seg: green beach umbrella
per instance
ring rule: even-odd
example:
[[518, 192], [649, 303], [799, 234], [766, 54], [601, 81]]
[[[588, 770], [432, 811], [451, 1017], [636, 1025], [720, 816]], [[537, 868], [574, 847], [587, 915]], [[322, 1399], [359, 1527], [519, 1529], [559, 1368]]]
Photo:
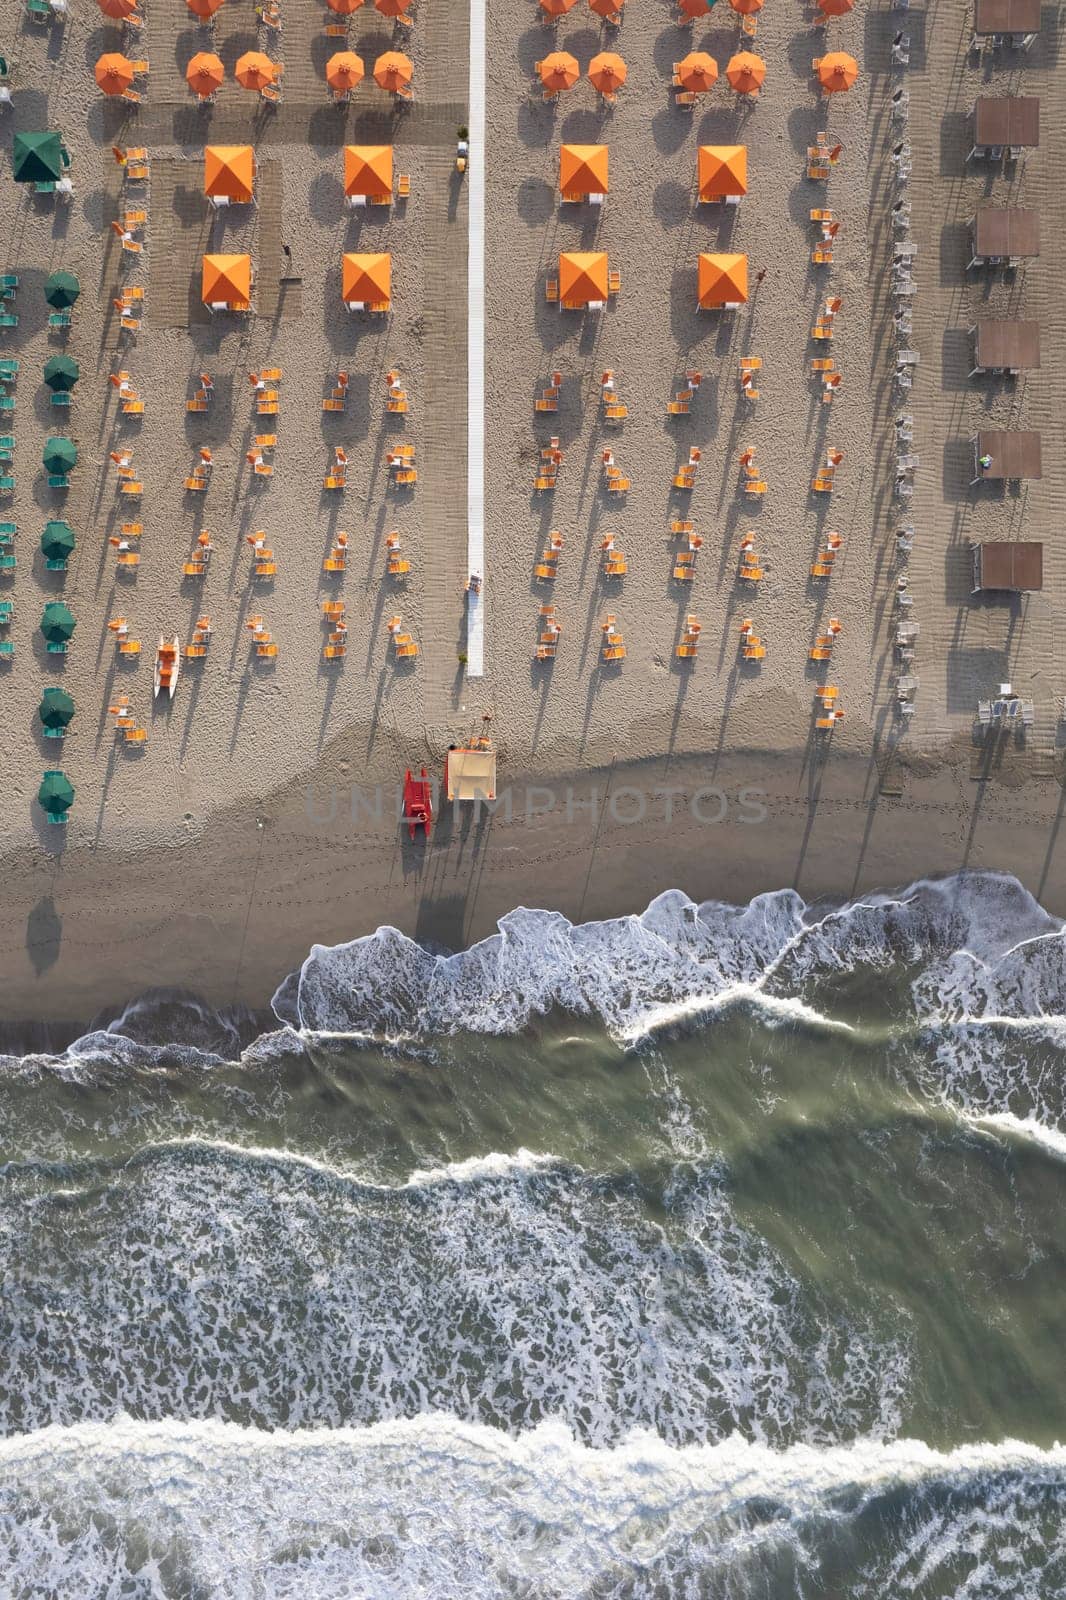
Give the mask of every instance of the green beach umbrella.
[[77, 362], [67, 354], [57, 354], [50, 357], [43, 366], [43, 381], [54, 391], [70, 391], [80, 376], [80, 369]]
[[40, 626], [40, 630], [45, 639], [53, 643], [68, 641], [72, 636], [76, 626], [76, 620], [66, 605], [61, 602], [50, 602], [44, 606]]
[[41, 723], [48, 729], [66, 728], [75, 713], [75, 704], [72, 697], [64, 689], [57, 687], [47, 687], [43, 692], [38, 712]]
[[50, 520], [45, 527], [40, 540], [40, 547], [47, 560], [63, 560], [75, 550], [75, 535], [68, 523], [62, 520]]
[[62, 176], [64, 165], [63, 147], [59, 132], [19, 132], [14, 135], [12, 150], [14, 180], [23, 183], [56, 181]]
[[42, 462], [45, 470], [51, 474], [66, 473], [74, 467], [77, 461], [77, 448], [71, 439], [61, 436], [52, 436], [46, 440], [42, 455]]
[[73, 802], [75, 795], [73, 785], [62, 771], [50, 771], [45, 773], [38, 792], [38, 800], [44, 810], [50, 814], [66, 812]]
[[63, 309], [73, 306], [80, 294], [80, 284], [78, 278], [71, 272], [64, 270], [56, 270], [46, 280], [44, 286], [44, 298], [48, 304], [57, 309]]

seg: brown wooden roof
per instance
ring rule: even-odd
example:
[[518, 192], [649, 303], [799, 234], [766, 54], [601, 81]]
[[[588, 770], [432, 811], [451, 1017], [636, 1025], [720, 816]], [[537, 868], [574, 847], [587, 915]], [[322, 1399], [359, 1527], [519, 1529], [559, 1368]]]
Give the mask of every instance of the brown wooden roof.
[[986, 368], [1031, 370], [1040, 368], [1040, 324], [1032, 321], [984, 320], [977, 323], [975, 342], [975, 365]]
[[1040, 100], [1036, 97], [1007, 96], [1003, 97], [982, 96], [976, 100], [974, 108], [974, 143], [979, 146], [1006, 146], [1039, 147]]
[[1041, 436], [1039, 432], [990, 430], [978, 433], [976, 437], [976, 456], [992, 456], [992, 465], [979, 473], [984, 480], [1040, 479], [1042, 475]]
[[1000, 33], [1035, 33], [1041, 29], [1041, 0], [975, 0], [975, 32], [979, 34]]
[[985, 207], [977, 212], [974, 222], [974, 254], [979, 257], [1037, 257], [1040, 253], [1040, 214], [1033, 210], [1011, 207]]
[[977, 551], [976, 575], [980, 589], [1001, 590], [1040, 590], [1043, 585], [1043, 544], [1039, 542], [994, 541], [981, 543]]

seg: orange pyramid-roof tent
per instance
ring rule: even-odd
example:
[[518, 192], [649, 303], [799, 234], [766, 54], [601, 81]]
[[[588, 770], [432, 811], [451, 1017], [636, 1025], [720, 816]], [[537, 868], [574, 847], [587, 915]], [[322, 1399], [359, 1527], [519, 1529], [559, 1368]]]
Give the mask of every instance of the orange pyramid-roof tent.
[[326, 79], [331, 88], [339, 92], [348, 93], [360, 83], [365, 75], [365, 66], [363, 60], [356, 52], [349, 50], [342, 50], [331, 55], [326, 64]]
[[345, 253], [342, 262], [342, 299], [348, 304], [390, 305], [391, 300], [391, 255], [387, 253]]
[[854, 58], [843, 52], [831, 52], [820, 59], [817, 69], [818, 78], [824, 93], [846, 92], [854, 83], [858, 76], [858, 66]]
[[94, 70], [96, 82], [104, 94], [111, 96], [119, 95], [131, 85], [134, 77], [133, 63], [120, 53], [112, 52], [102, 56], [97, 60]]
[[559, 292], [560, 304], [567, 306], [583, 306], [591, 302], [606, 301], [608, 296], [608, 258], [606, 252], [563, 252], [559, 258]]
[[204, 187], [206, 196], [227, 199], [235, 203], [249, 203], [253, 200], [256, 165], [253, 146], [206, 146], [204, 160]]
[[590, 62], [587, 75], [590, 82], [602, 95], [614, 94], [626, 82], [627, 68], [623, 59], [616, 52], [604, 51], [596, 55]]
[[705, 52], [690, 52], [678, 65], [677, 77], [682, 87], [689, 92], [700, 94], [708, 92], [717, 80], [718, 68], [714, 58]]
[[349, 196], [357, 195], [383, 199], [391, 196], [393, 185], [393, 149], [392, 145], [380, 146], [365, 146], [347, 145], [344, 152], [345, 178], [345, 194]]
[[765, 79], [766, 73], [766, 65], [762, 58], [749, 51], [741, 51], [734, 55], [727, 64], [726, 77], [731, 87], [738, 93], [757, 95]]
[[590, 145], [562, 144], [560, 150], [559, 189], [563, 195], [586, 195], [595, 193], [604, 194], [608, 192], [608, 147], [604, 145]]
[[733, 196], [744, 196], [747, 192], [747, 150], [745, 146], [700, 146], [698, 152], [698, 188], [700, 201], [711, 201]]
[[185, 74], [188, 86], [200, 99], [206, 98], [216, 92], [224, 80], [224, 67], [220, 58], [212, 52], [199, 52], [190, 59]]
[[567, 52], [555, 51], [550, 53], [538, 64], [538, 71], [544, 88], [552, 92], [571, 89], [580, 75], [580, 70], [577, 60]]
[[251, 283], [251, 257], [247, 254], [207, 254], [202, 257], [202, 301], [208, 305], [225, 304], [229, 309], [246, 310], [250, 306]]
[[743, 254], [712, 254], [700, 253], [698, 265], [698, 303], [701, 308], [710, 309], [730, 304], [745, 303], [748, 298], [748, 257]]

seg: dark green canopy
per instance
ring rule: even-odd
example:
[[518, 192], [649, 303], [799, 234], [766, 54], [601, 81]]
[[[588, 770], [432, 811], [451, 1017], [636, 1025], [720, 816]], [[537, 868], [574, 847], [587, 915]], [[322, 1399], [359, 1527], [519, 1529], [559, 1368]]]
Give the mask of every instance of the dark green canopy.
[[41, 536], [40, 548], [48, 560], [63, 560], [75, 550], [75, 535], [68, 523], [62, 520], [50, 520], [46, 525]]
[[45, 773], [38, 792], [38, 801], [49, 814], [66, 812], [73, 802], [75, 795], [73, 785], [62, 771], [50, 771]]
[[67, 354], [55, 354], [46, 361], [43, 368], [44, 382], [54, 391], [70, 391], [80, 376], [80, 369], [77, 362]]
[[67, 473], [77, 463], [77, 448], [71, 439], [61, 436], [52, 436], [46, 440], [41, 458], [45, 470], [52, 474]]
[[71, 272], [64, 270], [56, 270], [46, 280], [44, 286], [44, 297], [47, 303], [57, 309], [63, 309], [74, 305], [80, 294], [80, 284], [78, 278]]
[[62, 176], [65, 163], [62, 141], [58, 132], [18, 132], [13, 137], [13, 174], [16, 182], [45, 182], [58, 180]]
[[38, 711], [39, 719], [46, 728], [66, 728], [75, 713], [75, 705], [72, 697], [64, 689], [57, 687], [47, 687], [43, 692]]
[[40, 630], [44, 637], [51, 642], [67, 641], [72, 637], [77, 621], [66, 605], [61, 602], [50, 602], [44, 606], [40, 626]]

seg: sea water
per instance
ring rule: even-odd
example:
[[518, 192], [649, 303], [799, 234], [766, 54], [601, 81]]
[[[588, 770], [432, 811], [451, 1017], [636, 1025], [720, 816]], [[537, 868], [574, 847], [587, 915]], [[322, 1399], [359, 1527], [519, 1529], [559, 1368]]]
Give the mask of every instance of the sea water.
[[944, 879], [827, 910], [782, 892], [738, 909], [668, 893], [636, 917], [578, 927], [549, 912], [514, 911], [495, 936], [461, 955], [428, 952], [390, 929], [340, 948], [316, 947], [275, 997], [276, 1026], [258, 1032], [179, 997], [149, 997], [56, 1056], [9, 1056], [0, 1063], [0, 1597], [349, 1600], [353, 1597], [736, 1598], [1066, 1596], [1066, 1303], [1062, 1217], [1066, 1188], [1066, 933], [1012, 879], [987, 874]]

